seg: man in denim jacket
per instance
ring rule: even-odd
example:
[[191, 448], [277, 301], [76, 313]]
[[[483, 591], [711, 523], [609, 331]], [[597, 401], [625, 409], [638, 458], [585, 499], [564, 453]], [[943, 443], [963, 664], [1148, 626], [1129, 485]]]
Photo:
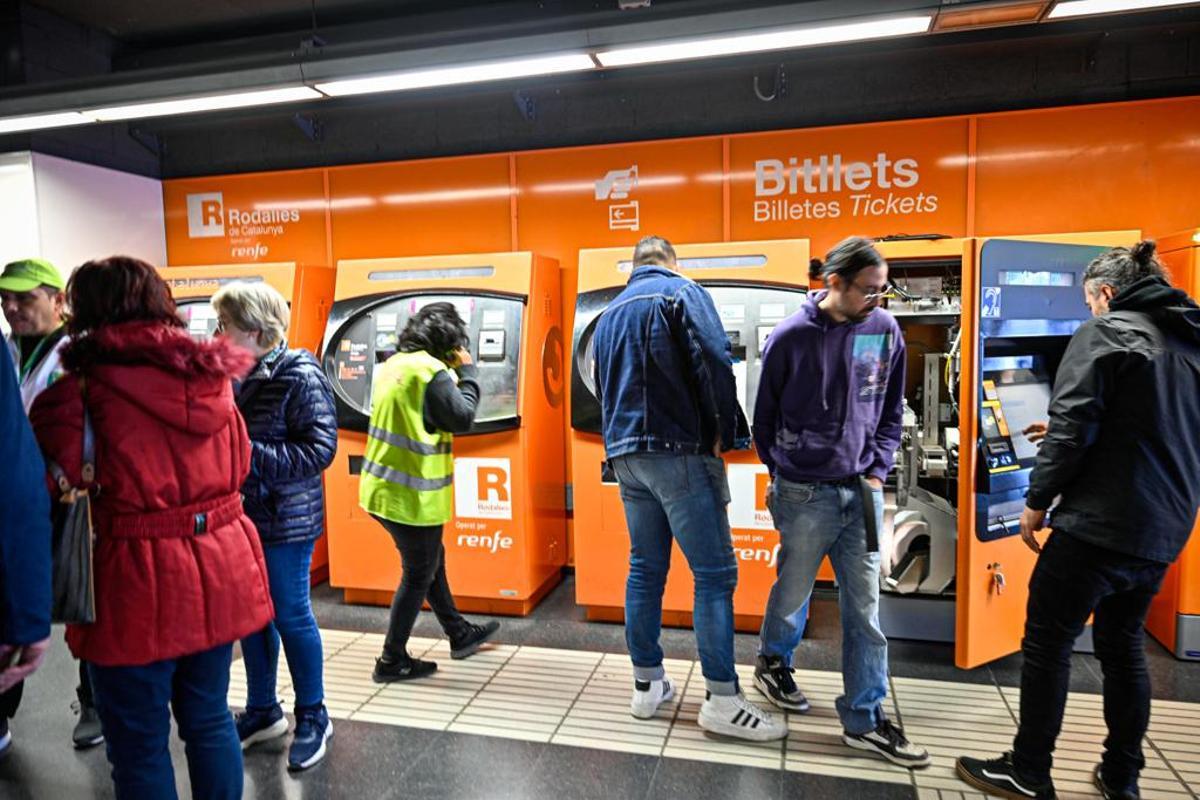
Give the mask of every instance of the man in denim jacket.
[[733, 596], [738, 574], [726, 509], [730, 495], [720, 452], [748, 444], [748, 429], [737, 398], [729, 342], [710, 295], [696, 283], [677, 273], [675, 253], [668, 241], [650, 235], [636, 245], [629, 284], [611, 303], [597, 325], [594, 341], [596, 384], [601, 406], [606, 454], [619, 483], [631, 540], [630, 568], [626, 593], [626, 637], [636, 676], [630, 713], [646, 720], [674, 696], [675, 687], [665, 673], [659, 640], [662, 604], [673, 540], [678, 542], [695, 580], [694, 623], [707, 694], [698, 723], [711, 732], [759, 741], [784, 738], [786, 725], [746, 701], [739, 688], [733, 657]]

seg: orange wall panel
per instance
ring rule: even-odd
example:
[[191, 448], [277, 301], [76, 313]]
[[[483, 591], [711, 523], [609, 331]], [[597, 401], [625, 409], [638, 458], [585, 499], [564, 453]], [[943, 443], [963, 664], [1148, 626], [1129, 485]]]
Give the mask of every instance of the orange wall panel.
[[329, 181], [332, 246], [336, 260], [363, 258], [506, 251], [512, 249], [511, 200], [509, 156], [501, 155], [330, 168]]
[[811, 239], [813, 255], [821, 256], [837, 241], [851, 235], [878, 237], [900, 233], [938, 233], [956, 237], [967, 235], [968, 120], [962, 118], [801, 130], [730, 137], [730, 211], [732, 240], [798, 237]]
[[1050, 231], [1137, 228], [1154, 237], [1195, 226], [1200, 219], [1200, 194], [1196, 190], [1200, 167], [1200, 97], [1161, 101], [1033, 111], [978, 117], [976, 231], [981, 235], [1009, 235]]
[[174, 266], [289, 261], [302, 265], [328, 265], [324, 183], [324, 170], [296, 171], [170, 180], [163, 183], [168, 262]]

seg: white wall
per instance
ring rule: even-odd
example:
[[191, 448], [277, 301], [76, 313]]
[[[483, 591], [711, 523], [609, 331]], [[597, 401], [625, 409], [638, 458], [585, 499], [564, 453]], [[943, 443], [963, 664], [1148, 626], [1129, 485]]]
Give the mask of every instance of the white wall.
[[40, 252], [40, 237], [35, 194], [33, 169], [29, 152], [0, 154], [0, 266], [16, 259], [38, 256]]
[[35, 153], [32, 157], [39, 235], [39, 255], [57, 266], [65, 275], [86, 261], [118, 254], [133, 256], [155, 265], [166, 264], [165, 229], [161, 183], [157, 180]]

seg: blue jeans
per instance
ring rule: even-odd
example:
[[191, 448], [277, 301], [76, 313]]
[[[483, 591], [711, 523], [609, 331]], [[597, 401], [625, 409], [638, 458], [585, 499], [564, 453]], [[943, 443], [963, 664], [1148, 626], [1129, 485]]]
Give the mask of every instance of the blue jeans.
[[323, 657], [321, 637], [310, 603], [310, 567], [314, 541], [283, 544], [264, 544], [263, 549], [276, 618], [260, 632], [245, 638], [241, 643], [247, 678], [247, 708], [269, 708], [277, 705], [276, 680], [281, 638], [294, 687], [296, 707], [300, 709], [319, 706], [323, 703]]
[[199, 800], [237, 800], [242, 797], [243, 775], [241, 745], [226, 701], [233, 645], [227, 644], [189, 656], [138, 666], [107, 667], [89, 664], [117, 800], [175, 800], [177, 793], [169, 748], [170, 714], [173, 710], [180, 736], [184, 740], [193, 797]]
[[662, 597], [670, 564], [672, 541], [677, 541], [694, 577], [693, 619], [702, 670], [709, 691], [717, 695], [733, 695], [738, 691], [733, 652], [733, 596], [738, 574], [726, 509], [730, 496], [723, 460], [710, 456], [638, 453], [615, 458], [611, 462], [619, 483], [631, 541], [630, 565], [625, 600], [626, 638], [637, 680], [655, 680], [664, 677], [663, 654], [659, 641], [662, 618]]
[[[789, 664], [804, 631], [804, 609], [810, 597], [822, 558], [829, 556], [839, 585], [839, 604], [843, 633], [842, 664], [844, 692], [835, 702], [844, 729], [853, 735], [872, 731], [883, 718], [882, 702], [886, 696], [888, 681], [887, 642], [878, 620], [880, 553], [867, 553], [862, 494], [857, 479], [841, 484], [793, 483], [775, 476], [768, 492], [767, 503], [781, 538], [776, 581], [770, 593], [762, 624], [760, 653], [770, 656], [780, 656]], [[883, 491], [876, 491], [874, 512], [878, 530], [882, 528]]]

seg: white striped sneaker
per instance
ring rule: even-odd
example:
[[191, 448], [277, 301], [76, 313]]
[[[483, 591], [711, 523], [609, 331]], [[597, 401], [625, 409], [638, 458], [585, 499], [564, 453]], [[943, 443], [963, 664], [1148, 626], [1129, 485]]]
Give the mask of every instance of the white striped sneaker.
[[714, 695], [708, 693], [699, 713], [698, 724], [709, 733], [756, 741], [769, 741], [785, 738], [788, 733], [786, 723], [746, 700], [740, 691], [735, 695]]
[[663, 679], [647, 681], [635, 681], [635, 690], [631, 699], [630, 708], [632, 716], [639, 719], [648, 719], [653, 718], [661, 705], [671, 700], [674, 696], [674, 687], [668, 677]]

